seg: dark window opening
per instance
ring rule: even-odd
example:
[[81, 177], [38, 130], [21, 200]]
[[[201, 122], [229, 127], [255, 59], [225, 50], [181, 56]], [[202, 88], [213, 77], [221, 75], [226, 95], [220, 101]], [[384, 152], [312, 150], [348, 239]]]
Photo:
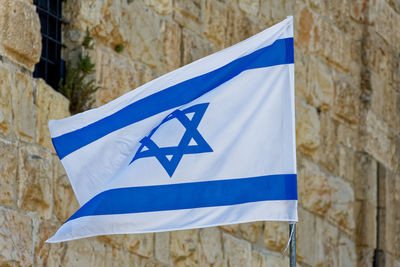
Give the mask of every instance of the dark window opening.
[[36, 78], [43, 78], [49, 85], [58, 90], [58, 84], [60, 80], [64, 75], [65, 62], [61, 58], [61, 47], [64, 47], [61, 40], [62, 35], [61, 32], [63, 20], [62, 19], [62, 0], [34, 0], [41, 24], [42, 46], [42, 51], [39, 63], [36, 64], [33, 75]]

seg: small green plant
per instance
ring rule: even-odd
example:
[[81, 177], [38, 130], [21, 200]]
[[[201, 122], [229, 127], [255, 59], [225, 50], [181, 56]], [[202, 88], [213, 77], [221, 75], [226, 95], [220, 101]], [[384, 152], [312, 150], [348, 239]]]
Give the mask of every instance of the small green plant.
[[114, 48], [117, 53], [121, 53], [124, 49], [124, 46], [121, 44], [119, 44], [114, 47], [116, 48]]
[[60, 92], [70, 100], [70, 112], [74, 114], [82, 112], [91, 108], [94, 103], [93, 95], [100, 87], [96, 86], [95, 80], [89, 76], [94, 73], [95, 69], [95, 64], [91, 62], [91, 58], [87, 51], [93, 49], [93, 38], [90, 36], [88, 28], [87, 31], [86, 36], [82, 44], [87, 50], [80, 54], [77, 62], [75, 67], [70, 63], [72, 62], [67, 62], [66, 71], [66, 75], [65, 80], [61, 79], [59, 83]]

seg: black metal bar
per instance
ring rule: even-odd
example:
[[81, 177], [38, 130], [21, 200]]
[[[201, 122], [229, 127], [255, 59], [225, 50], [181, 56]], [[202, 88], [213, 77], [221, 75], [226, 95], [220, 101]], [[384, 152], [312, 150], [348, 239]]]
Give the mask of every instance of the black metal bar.
[[50, 16], [51, 16], [59, 21], [64, 24], [68, 25], [69, 23], [69, 22], [65, 20], [61, 17], [59, 17], [51, 12], [44, 9], [42, 7], [36, 6], [38, 10], [44, 13], [49, 15]]

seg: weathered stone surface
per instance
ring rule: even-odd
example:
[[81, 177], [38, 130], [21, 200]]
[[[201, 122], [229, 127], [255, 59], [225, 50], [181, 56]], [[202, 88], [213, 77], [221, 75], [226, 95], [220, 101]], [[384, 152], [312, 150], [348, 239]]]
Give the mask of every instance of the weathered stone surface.
[[280, 21], [285, 19], [287, 16], [291, 15], [295, 15], [295, 1], [287, 0], [276, 1], [274, 0], [261, 0], [260, 2], [259, 17], [261, 21], [262, 22], [269, 26]]
[[356, 201], [354, 208], [355, 218], [357, 219], [356, 224], [358, 226], [362, 225], [362, 227], [356, 227], [356, 244], [363, 247], [367, 246], [371, 248], [375, 248], [377, 243], [377, 206], [371, 204], [367, 201]]
[[339, 248], [338, 249], [338, 266], [356, 266], [357, 257], [356, 254], [356, 248], [354, 242], [343, 234], [341, 234], [338, 241]]
[[174, 231], [170, 233], [170, 243], [171, 257], [173, 261], [177, 261], [183, 258], [185, 258], [193, 254], [199, 245], [198, 229], [192, 229], [190, 230]]
[[350, 82], [346, 81], [346, 77], [339, 77], [335, 83], [335, 90], [334, 103], [333, 110], [336, 115], [345, 120], [351, 123], [357, 123], [359, 110], [359, 105], [357, 104], [359, 99], [359, 93], [357, 89], [351, 86]]
[[319, 139], [320, 123], [316, 109], [306, 104], [302, 101], [296, 99], [296, 136], [297, 148], [303, 151], [310, 152], [316, 149], [319, 145]]
[[15, 87], [11, 91], [12, 113], [14, 130], [18, 137], [24, 141], [30, 142], [34, 140], [36, 127], [36, 112], [34, 104], [33, 89], [33, 83], [32, 79], [23, 73], [17, 72], [15, 75]]
[[201, 15], [201, 0], [174, 0], [174, 10], [173, 17], [175, 21], [185, 28], [189, 29], [193, 31], [197, 32], [201, 30], [200, 23]]
[[102, 244], [95, 239], [97, 238], [84, 238], [86, 239], [81, 239], [68, 242], [61, 261], [61, 266], [104, 266], [106, 256], [106, 252], [104, 244]]
[[228, 234], [223, 233], [223, 243], [224, 255], [228, 266], [232, 266], [232, 267], [236, 266], [240, 267], [249, 266], [251, 265], [251, 247], [250, 243], [240, 239], [234, 237]]
[[303, 48], [309, 48], [310, 45], [313, 32], [312, 32], [314, 21], [313, 15], [309, 9], [309, 8], [303, 6], [299, 6], [297, 7], [299, 10], [299, 14], [296, 18], [296, 25], [298, 25], [296, 28], [296, 36], [298, 36], [299, 37], [295, 39], [295, 42], [296, 46]]
[[0, 9], [0, 43], [2, 47], [2, 54], [4, 54], [23, 66], [32, 71], [35, 63], [39, 61], [41, 50], [41, 45], [40, 22], [37, 14], [34, 5], [18, 0], [3, 0]]
[[237, 6], [233, 5], [228, 5], [227, 10], [227, 16], [225, 46], [230, 46], [235, 44], [265, 29], [263, 25], [253, 23], [247, 16], [246, 17], [243, 13]]
[[29, 145], [27, 146], [23, 146], [19, 149], [18, 172], [18, 180], [19, 184], [18, 195], [18, 207], [25, 211], [33, 211], [39, 216], [47, 219], [51, 217], [52, 195], [52, 176], [53, 172], [52, 157], [50, 153], [40, 149], [38, 147]]
[[49, 130], [48, 125], [49, 120], [54, 119], [61, 119], [70, 116], [69, 107], [69, 101], [62, 95], [46, 84], [44, 80], [40, 79], [36, 83], [36, 100], [35, 106], [37, 111], [36, 116], [36, 143], [53, 152], [55, 152], [54, 148], [52, 144]]
[[154, 240], [154, 234], [150, 233], [148, 234], [137, 234], [125, 235], [124, 242], [124, 244], [125, 248], [134, 253], [143, 257], [147, 258], [151, 256], [153, 252]]
[[369, 111], [366, 117], [365, 129], [367, 135], [363, 136], [364, 140], [363, 142], [365, 151], [370, 154], [376, 159], [383, 164], [391, 169], [395, 168], [395, 166], [398, 166], [398, 161], [396, 161], [396, 142], [395, 138], [391, 133], [390, 129], [386, 123], [378, 118], [373, 112]]
[[169, 264], [170, 260], [170, 233], [168, 232], [162, 232], [158, 233], [155, 233], [155, 242], [154, 255], [157, 260], [165, 264]]
[[332, 71], [321, 61], [316, 59], [312, 59], [309, 63], [308, 68], [307, 78], [309, 93], [307, 96], [306, 100], [314, 106], [325, 112], [329, 110], [332, 105], [334, 92], [334, 85], [332, 79]]
[[10, 206], [14, 204], [16, 199], [16, 190], [17, 166], [18, 162], [17, 157], [17, 148], [14, 144], [4, 142], [0, 140], [0, 150], [1, 154], [0, 165], [0, 203], [5, 205]]
[[129, 13], [130, 11], [128, 23], [129, 27], [126, 35], [129, 36], [127, 47], [128, 53], [133, 60], [137, 60], [148, 65], [157, 72], [162, 73], [164, 72], [165, 66], [163, 63], [163, 45], [162, 28], [163, 22], [160, 16], [158, 15], [139, 1], [134, 1], [130, 6]]
[[205, 5], [204, 24], [204, 33], [206, 37], [214, 43], [217, 48], [222, 48], [225, 43], [225, 31], [227, 27], [227, 9], [225, 4], [215, 1], [207, 0]]
[[182, 65], [184, 65], [188, 64], [209, 54], [213, 51], [211, 45], [201, 38], [189, 31], [185, 29], [183, 29], [182, 36], [183, 40], [182, 41], [183, 46]]
[[53, 181], [53, 213], [59, 221], [64, 222], [71, 216], [79, 209], [79, 205], [77, 201], [70, 183], [61, 162], [57, 156], [53, 156], [53, 166], [54, 170]]
[[260, 6], [260, 5], [259, 1], [247, 0], [239, 0], [239, 7], [246, 13], [251, 16], [252, 16], [256, 17], [258, 13]]
[[144, 2], [160, 14], [165, 15], [172, 13], [172, 0], [144, 0]]
[[253, 222], [249, 223], [243, 223], [239, 224], [239, 230], [242, 237], [247, 240], [251, 242], [257, 242], [258, 239], [261, 232], [263, 223], [261, 222]]
[[265, 247], [271, 250], [279, 251], [283, 251], [287, 243], [288, 239], [288, 224], [284, 222], [278, 222], [270, 221], [264, 223], [264, 232], [263, 239]]
[[234, 224], [230, 225], [227, 225], [219, 226], [220, 229], [229, 233], [236, 233], [239, 229], [239, 224]]
[[13, 210], [11, 210], [0, 207], [0, 265], [5, 266], [31, 266], [32, 264], [31, 248], [32, 244], [32, 222], [29, 216], [24, 215]]
[[114, 247], [107, 246], [105, 249], [105, 261], [101, 264], [106, 267], [111, 266], [119, 267], [117, 266], [146, 266], [141, 258], [137, 255], [121, 249]]
[[223, 253], [221, 241], [222, 239], [221, 234], [218, 228], [210, 227], [212, 228], [207, 228], [201, 229], [199, 233], [200, 237], [200, 243], [204, 254], [206, 259], [207, 264], [211, 265], [219, 263], [223, 260]]
[[14, 87], [12, 83], [14, 78], [13, 71], [9, 69], [6, 65], [1, 64], [0, 67], [0, 134], [4, 135], [8, 135], [10, 131], [12, 115], [10, 103], [11, 101], [11, 92]]
[[180, 65], [181, 57], [181, 28], [177, 24], [166, 21], [165, 23], [164, 46], [164, 51], [166, 67], [167, 72], [177, 69]]
[[299, 187], [300, 203], [307, 209], [318, 214], [325, 216], [342, 227], [349, 231], [353, 231], [355, 224], [353, 215], [354, 193], [349, 183], [346, 182], [339, 178], [331, 177], [327, 176], [317, 169], [316, 165], [310, 163], [306, 161], [302, 161], [299, 165]]
[[64, 252], [67, 247], [67, 242], [52, 244], [44, 242], [55, 234], [60, 225], [46, 221], [41, 221], [36, 223], [38, 224], [36, 236], [34, 240], [34, 251], [35, 259], [34, 257], [35, 266], [61, 266], [62, 260], [62, 256]]

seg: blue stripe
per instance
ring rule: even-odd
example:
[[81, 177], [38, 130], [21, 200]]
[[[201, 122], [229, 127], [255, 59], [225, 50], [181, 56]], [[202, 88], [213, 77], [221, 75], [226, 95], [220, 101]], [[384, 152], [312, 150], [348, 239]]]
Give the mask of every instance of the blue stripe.
[[218, 69], [185, 81], [167, 88], [131, 104], [111, 115], [80, 129], [65, 134], [52, 139], [55, 149], [60, 159], [81, 148], [115, 131], [132, 124], [150, 117], [159, 113], [188, 103], [208, 92], [229, 80], [246, 70], [273, 66], [277, 65], [294, 63], [293, 38], [287, 38], [285, 39], [279, 39], [269, 46], [258, 50], [246, 56], [237, 59]]
[[103, 215], [124, 214], [173, 210], [189, 209], [233, 205], [262, 201], [285, 200], [297, 200], [297, 174], [284, 174], [282, 175], [274, 175], [246, 178], [199, 182], [165, 185], [136, 187], [112, 189], [101, 193], [97, 195], [80, 208], [77, 212], [70, 217], [68, 221], [86, 216]]

